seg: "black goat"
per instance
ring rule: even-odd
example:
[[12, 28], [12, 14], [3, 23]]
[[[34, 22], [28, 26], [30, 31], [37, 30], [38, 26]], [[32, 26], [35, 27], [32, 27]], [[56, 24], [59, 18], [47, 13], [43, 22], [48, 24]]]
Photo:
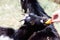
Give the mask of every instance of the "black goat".
[[[50, 38], [48, 39], [50, 40], [50, 39], [53, 40], [58, 40], [56, 39], [60, 40], [59, 36], [56, 30], [53, 25], [54, 24], [49, 25], [45, 25], [44, 22], [47, 20], [42, 17], [40, 17], [36, 15], [29, 15], [30, 19], [27, 17], [25, 20], [25, 22], [23, 26], [21, 26], [21, 27], [16, 34], [15, 38], [18, 40], [48, 40], [47, 38]], [[43, 20], [43, 22], [42, 22], [39, 20]], [[35, 32], [35, 36], [34, 34]]]
[[[39, 22], [40, 20], [42, 20], [42, 19], [38, 19], [38, 17], [40, 18], [39, 16], [36, 15], [36, 16], [34, 15], [32, 16], [32, 15], [30, 15], [31, 17], [29, 20], [28, 17], [25, 19], [25, 22], [23, 26], [21, 26], [21, 28], [18, 30], [18, 32], [17, 32], [15, 37], [17, 40], [28, 40], [30, 36], [35, 32], [37, 32], [37, 31], [43, 30], [46, 26], [44, 26], [44, 24], [42, 22]], [[32, 18], [32, 17], [34, 17]], [[35, 17], [34, 16], [35, 16]], [[39, 22], [39, 23], [38, 22]], [[43, 25], [43, 26], [42, 25]]]
[[[27, 8], [29, 11], [29, 16], [25, 18], [24, 22], [25, 20], [25, 22], [23, 26], [21, 26], [21, 27], [17, 32], [15, 36], [15, 40], [49, 40], [47, 39], [52, 40], [60, 40], [60, 38], [56, 30], [53, 25], [54, 24], [46, 25], [44, 24], [44, 20], [45, 21], [48, 19], [50, 18], [44, 11], [42, 7], [41, 7], [37, 1], [38, 0], [22, 0], [24, 1], [21, 0], [21, 2], [22, 4], [23, 2], [22, 7], [26, 12], [27, 14]], [[31, 15], [31, 13], [33, 14], [35, 15]], [[40, 21], [43, 20], [43, 22]], [[36, 33], [35, 34], [35, 35], [32, 34]], [[45, 17], [47, 18], [42, 18]], [[25, 8], [26, 8], [26, 9], [25, 10]], [[19, 33], [18, 34], [18, 32], [19, 32]], [[33, 36], [32, 37], [32, 35], [33, 35]], [[46, 19], [46, 20], [45, 20], [45, 19]]]
[[21, 0], [21, 6], [23, 10], [24, 8], [24, 13], [28, 12], [27, 11], [27, 1], [25, 0]]

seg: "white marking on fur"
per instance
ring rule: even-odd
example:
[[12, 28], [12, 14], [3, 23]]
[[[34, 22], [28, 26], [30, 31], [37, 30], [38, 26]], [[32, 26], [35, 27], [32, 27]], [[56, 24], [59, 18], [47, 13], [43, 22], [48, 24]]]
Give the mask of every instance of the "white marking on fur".
[[43, 20], [40, 20], [41, 23], [43, 23]]
[[[26, 14], [25, 14], [23, 19], [24, 19], [28, 16], [30, 15]], [[23, 21], [25, 20], [21, 21], [22, 25], [23, 25], [25, 21]]]
[[15, 40], [11, 38], [10, 38], [7, 36], [1, 35], [0, 38], [0, 40]]

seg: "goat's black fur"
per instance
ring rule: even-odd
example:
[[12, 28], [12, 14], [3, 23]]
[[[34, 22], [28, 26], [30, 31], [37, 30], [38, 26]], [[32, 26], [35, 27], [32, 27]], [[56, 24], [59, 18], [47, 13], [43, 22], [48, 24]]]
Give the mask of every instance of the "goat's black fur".
[[[23, 26], [21, 26], [21, 28], [18, 31], [15, 38], [19, 40], [28, 40], [29, 39], [29, 40], [48, 40], [47, 37], [49, 37], [49, 39], [53, 40], [54, 39], [54, 40], [57, 40], [57, 39], [60, 40], [59, 38], [59, 36], [56, 30], [54, 27], [53, 24], [50, 25], [49, 26], [45, 25], [44, 24], [38, 21], [39, 20], [35, 21], [35, 24], [33, 25], [30, 23], [30, 21], [25, 20], [25, 22]], [[35, 32], [37, 33], [34, 35]], [[32, 36], [33, 34], [34, 36]], [[35, 19], [36, 20], [36, 19]], [[38, 22], [37, 21], [38, 21]], [[37, 22], [37, 23], [36, 22]], [[39, 22], [39, 23], [38, 22]], [[31, 37], [32, 36], [32, 37]]]
[[[40, 31], [36, 32], [36, 34], [30, 38], [30, 40], [60, 40], [60, 38], [56, 30], [53, 26], [54, 25], [49, 25], [49, 27], [47, 27], [44, 29]], [[48, 38], [49, 39], [47, 39], [47, 38]]]
[[22, 9], [24, 9], [24, 13], [28, 12], [27, 11], [27, 1], [23, 0], [21, 0]]
[[29, 12], [32, 13], [37, 14], [39, 16], [48, 16], [49, 17], [44, 11], [42, 7], [41, 7], [37, 1], [38, 0], [23, 0], [25, 1], [21, 0], [22, 7], [26, 12], [26, 14], [28, 10], [26, 9], [29, 9]]
[[2, 35], [9, 36], [7, 37], [13, 38], [14, 33], [15, 33], [14, 29], [10, 28], [6, 28], [0, 27], [0, 37]]
[[[26, 14], [29, 9], [29, 15], [26, 19], [27, 20], [23, 20], [26, 22], [22, 25], [24, 26], [20, 26], [22, 27], [17, 31], [15, 36], [15, 40], [48, 40], [47, 38], [48, 36], [49, 40], [59, 40], [60, 40], [59, 36], [56, 30], [53, 25], [54, 24], [49, 25], [45, 25], [45, 24], [40, 22], [40, 19], [44, 20], [43, 21], [45, 20], [46, 21], [45, 19], [42, 19], [44, 17], [46, 17], [46, 19], [47, 19], [51, 18], [45, 13], [43, 9], [39, 4], [37, 1], [38, 0], [21, 0], [22, 8], [23, 10], [24, 8]], [[31, 17], [30, 13], [31, 15], [31, 13], [37, 15], [38, 17], [35, 16], [33, 16]], [[34, 21], [34, 24], [32, 26], [31, 21]], [[27, 18], [30, 17], [30, 19], [28, 20]], [[39, 18], [40, 17], [41, 17], [43, 17], [42, 18]], [[32, 34], [36, 33], [35, 34], [35, 35]], [[28, 9], [28, 10], [27, 11], [27, 9]], [[32, 37], [32, 35], [33, 35], [33, 36]]]
[[[23, 27], [23, 26], [19, 29], [19, 31], [17, 32], [16, 38], [20, 40], [28, 40], [28, 39], [34, 32], [44, 29], [45, 28], [45, 26], [43, 28], [42, 25], [44, 24], [40, 23], [41, 25], [37, 25], [37, 24], [33, 25], [33, 26], [30, 23], [29, 24], [26, 22]], [[27, 24], [27, 25], [26, 24]], [[40, 26], [41, 26], [41, 27]], [[19, 32], [19, 33], [18, 33]]]

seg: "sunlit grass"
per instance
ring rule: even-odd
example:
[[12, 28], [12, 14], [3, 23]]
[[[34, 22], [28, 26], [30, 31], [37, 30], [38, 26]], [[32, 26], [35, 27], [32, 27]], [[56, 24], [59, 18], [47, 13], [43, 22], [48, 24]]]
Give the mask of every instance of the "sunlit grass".
[[19, 0], [0, 0], [0, 26], [9, 27], [13, 27], [11, 28], [18, 29], [20, 27], [21, 23], [19, 22], [23, 17], [24, 16], [20, 14], [22, 14], [21, 9], [20, 3]]

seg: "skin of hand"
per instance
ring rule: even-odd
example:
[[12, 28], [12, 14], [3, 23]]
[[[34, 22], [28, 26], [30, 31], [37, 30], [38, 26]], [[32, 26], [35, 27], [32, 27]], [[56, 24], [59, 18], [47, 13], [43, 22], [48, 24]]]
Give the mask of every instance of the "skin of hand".
[[53, 24], [55, 22], [60, 22], [60, 10], [58, 10], [54, 12], [52, 16], [52, 20]]

